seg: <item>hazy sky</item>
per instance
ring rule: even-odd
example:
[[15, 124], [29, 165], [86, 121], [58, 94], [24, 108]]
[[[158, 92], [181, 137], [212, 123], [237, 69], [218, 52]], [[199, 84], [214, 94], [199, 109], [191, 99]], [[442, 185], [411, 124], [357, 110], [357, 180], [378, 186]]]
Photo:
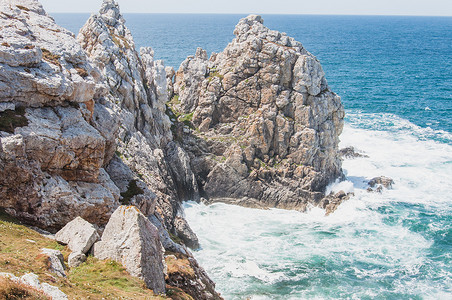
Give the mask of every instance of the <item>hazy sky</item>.
[[[232, 0], [226, 1], [208, 0], [119, 0], [121, 11], [125, 13], [137, 12], [142, 13], [236, 13], [245, 14], [249, 13], [272, 14], [353, 14], [376, 15], [413, 15], [452, 16], [452, 0]], [[47, 12], [97, 12], [103, 0], [40, 0]]]

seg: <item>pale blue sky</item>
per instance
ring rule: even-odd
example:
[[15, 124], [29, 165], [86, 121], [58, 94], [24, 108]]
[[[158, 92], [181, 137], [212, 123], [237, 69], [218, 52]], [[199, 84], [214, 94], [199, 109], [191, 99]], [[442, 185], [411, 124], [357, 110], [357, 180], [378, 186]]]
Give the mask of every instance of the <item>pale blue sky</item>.
[[[452, 16], [452, 0], [230, 0], [226, 1], [208, 0], [119, 0], [121, 11], [125, 13], [233, 13], [246, 14], [250, 13], [269, 14], [341, 14], [364, 15], [417, 15], [440, 16]], [[47, 12], [97, 12], [103, 0], [40, 0]]]

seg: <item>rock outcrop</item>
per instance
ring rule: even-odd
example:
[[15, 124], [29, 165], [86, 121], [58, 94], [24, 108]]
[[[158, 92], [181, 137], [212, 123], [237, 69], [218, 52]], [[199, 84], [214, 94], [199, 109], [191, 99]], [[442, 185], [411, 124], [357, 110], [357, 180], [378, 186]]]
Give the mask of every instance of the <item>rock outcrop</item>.
[[392, 186], [394, 183], [393, 179], [390, 178], [385, 176], [380, 176], [378, 177], [372, 178], [368, 183], [369, 186], [367, 190], [369, 192], [377, 192], [381, 193], [383, 190], [383, 188], [390, 189], [392, 189]]
[[102, 239], [94, 245], [94, 256], [100, 259], [105, 259], [109, 258], [122, 263], [129, 273], [134, 276], [142, 278], [146, 284], [148, 288], [152, 289], [156, 294], [165, 293], [165, 281], [164, 274], [163, 253], [164, 249], [161, 245], [157, 229], [135, 206], [120, 206], [112, 215], [102, 235]]
[[[91, 16], [80, 32], [77, 39], [99, 69], [106, 80], [105, 84], [109, 92], [101, 101], [119, 116], [120, 123], [117, 141], [117, 153], [125, 164], [155, 193], [158, 204], [155, 212], [162, 220], [165, 228], [175, 234], [174, 219], [177, 215], [181, 200], [199, 200], [198, 186], [194, 175], [190, 167], [190, 158], [185, 152], [173, 139], [170, 120], [166, 114], [167, 90], [166, 73], [162, 62], [153, 60], [153, 52], [151, 48], [142, 48], [139, 54], [135, 49], [135, 44], [115, 1], [109, 0], [103, 2], [99, 14]], [[117, 184], [122, 176], [113, 173], [118, 172], [120, 162], [113, 160], [114, 167], [107, 166], [107, 170]], [[126, 172], [122, 172], [128, 179], [128, 184], [133, 180], [132, 176]]]
[[[96, 129], [96, 123], [92, 121], [95, 100], [106, 91], [100, 81], [101, 73], [89, 61], [86, 54], [70, 32], [58, 26], [37, 1], [31, 0], [13, 0], [1, 2], [0, 26], [0, 66], [0, 191], [1, 205], [11, 214], [40, 227], [55, 231], [78, 215], [94, 223], [101, 225], [106, 223], [110, 215], [119, 204], [119, 191], [103, 168], [111, 157], [107, 150], [114, 140], [114, 136], [105, 135], [101, 130]], [[97, 105], [99, 111], [107, 109]]]
[[182, 140], [184, 149], [189, 153], [192, 169], [195, 174], [203, 196], [210, 201], [220, 201], [254, 207], [276, 207], [290, 209], [305, 210], [309, 203], [319, 206], [326, 185], [336, 178], [342, 176], [341, 161], [338, 152], [339, 135], [342, 131], [344, 112], [339, 96], [332, 92], [329, 88], [319, 61], [298, 42], [284, 34], [266, 28], [260, 16], [252, 15], [239, 21], [234, 32], [236, 37], [220, 54], [213, 54], [209, 60], [204, 50], [198, 49], [195, 56], [188, 57], [181, 65], [174, 78], [168, 82], [174, 84], [169, 90], [174, 93], [170, 105], [174, 114], [172, 119], [179, 119], [175, 126], [176, 139]]

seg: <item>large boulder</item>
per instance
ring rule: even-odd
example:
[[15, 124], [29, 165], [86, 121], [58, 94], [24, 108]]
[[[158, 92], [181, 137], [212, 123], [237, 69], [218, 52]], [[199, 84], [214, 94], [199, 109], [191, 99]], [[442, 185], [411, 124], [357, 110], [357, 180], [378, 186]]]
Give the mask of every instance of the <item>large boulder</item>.
[[94, 243], [100, 239], [99, 235], [95, 227], [91, 224], [80, 217], [76, 217], [76, 218], [67, 224], [59, 231], [55, 235], [55, 240], [63, 244], [66, 244], [72, 252], [81, 252], [85, 254], [87, 253]]
[[112, 259], [123, 264], [127, 271], [132, 275], [143, 279], [149, 289], [150, 287], [156, 293], [165, 293], [165, 285], [163, 257], [163, 248], [160, 242], [157, 228], [134, 206], [120, 206], [112, 215], [102, 235], [102, 240], [94, 244], [94, 256], [100, 259]]
[[290, 209], [305, 210], [308, 204], [320, 205], [326, 186], [335, 179], [342, 176], [341, 161], [338, 151], [339, 136], [343, 127], [344, 110], [339, 97], [329, 88], [320, 62], [299, 43], [285, 34], [265, 28], [261, 16], [252, 15], [239, 21], [234, 32], [236, 38], [219, 54], [213, 54], [209, 59], [205, 50], [199, 49], [182, 63], [173, 80], [174, 95], [170, 104], [175, 116], [179, 116], [175, 129], [176, 138], [182, 141], [184, 149], [189, 153], [192, 169], [196, 176], [203, 195], [209, 200], [243, 204], [258, 207], [276, 207]]

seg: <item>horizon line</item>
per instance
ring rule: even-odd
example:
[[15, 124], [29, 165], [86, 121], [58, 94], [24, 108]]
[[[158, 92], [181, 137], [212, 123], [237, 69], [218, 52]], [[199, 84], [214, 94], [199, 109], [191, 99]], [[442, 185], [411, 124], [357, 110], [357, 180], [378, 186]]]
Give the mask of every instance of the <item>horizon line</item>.
[[[121, 12], [121, 14], [139, 14], [143, 15], [150, 14], [158, 14], [165, 15], [163, 14], [171, 15], [169, 14], [178, 15], [248, 15], [252, 14], [263, 15], [277, 15], [300, 16], [361, 16], [400, 17], [433, 17], [452, 18], [452, 15], [428, 15], [406, 14], [343, 14], [325, 13], [321, 14], [313, 13], [237, 13], [201, 12], [138, 12]], [[95, 14], [99, 12], [74, 12], [52, 11], [47, 11], [48, 14], [59, 14], [57, 13], [66, 14]]]

